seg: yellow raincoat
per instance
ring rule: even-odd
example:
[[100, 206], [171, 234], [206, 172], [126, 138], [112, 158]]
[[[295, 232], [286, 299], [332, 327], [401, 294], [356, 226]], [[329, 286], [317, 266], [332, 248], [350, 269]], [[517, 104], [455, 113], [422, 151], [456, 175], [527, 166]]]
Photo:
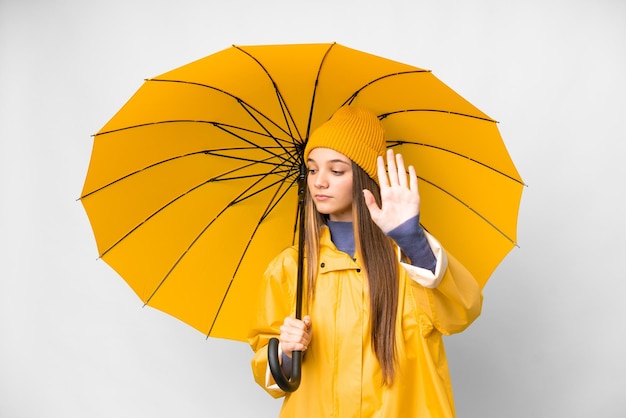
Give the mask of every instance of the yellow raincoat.
[[[354, 417], [455, 417], [452, 390], [442, 336], [462, 331], [480, 314], [482, 299], [480, 287], [469, 272], [450, 255], [445, 253], [433, 237], [426, 235], [439, 263], [432, 282], [424, 269], [403, 264], [399, 276], [399, 295], [396, 333], [397, 361], [395, 378], [391, 386], [382, 385], [382, 373], [371, 345], [370, 328], [370, 306], [367, 281], [357, 261], [337, 249], [330, 239], [329, 228], [324, 228], [320, 241], [320, 267], [314, 300], [307, 313], [312, 319], [312, 339], [303, 359], [301, 384], [297, 391], [287, 394], [281, 412], [280, 417], [316, 418], [327, 417], [349, 418]], [[253, 373], [257, 383], [276, 398], [286, 394], [273, 382], [267, 363], [267, 345], [270, 338], [279, 336], [279, 329], [285, 317], [294, 315], [297, 262], [297, 250], [290, 247], [277, 256], [267, 268], [261, 289], [260, 302], [254, 319], [249, 341], [255, 353], [252, 362]]]

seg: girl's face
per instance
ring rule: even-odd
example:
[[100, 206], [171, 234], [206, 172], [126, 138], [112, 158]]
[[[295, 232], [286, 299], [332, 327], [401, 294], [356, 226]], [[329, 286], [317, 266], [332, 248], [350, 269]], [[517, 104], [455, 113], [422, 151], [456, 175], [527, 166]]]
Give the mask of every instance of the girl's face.
[[309, 154], [307, 162], [308, 172], [307, 182], [309, 192], [318, 211], [322, 214], [328, 215], [331, 221], [352, 221], [353, 185], [352, 161], [344, 155], [329, 148], [314, 148]]

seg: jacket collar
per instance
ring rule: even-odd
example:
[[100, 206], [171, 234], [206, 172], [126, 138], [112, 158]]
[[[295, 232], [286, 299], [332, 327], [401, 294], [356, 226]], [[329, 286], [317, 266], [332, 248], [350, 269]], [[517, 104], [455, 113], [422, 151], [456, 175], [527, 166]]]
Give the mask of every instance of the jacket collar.
[[360, 264], [346, 253], [338, 250], [334, 243], [332, 242], [329, 228], [323, 225], [320, 236], [319, 272], [322, 274], [334, 271], [345, 270], [357, 270], [361, 268]]

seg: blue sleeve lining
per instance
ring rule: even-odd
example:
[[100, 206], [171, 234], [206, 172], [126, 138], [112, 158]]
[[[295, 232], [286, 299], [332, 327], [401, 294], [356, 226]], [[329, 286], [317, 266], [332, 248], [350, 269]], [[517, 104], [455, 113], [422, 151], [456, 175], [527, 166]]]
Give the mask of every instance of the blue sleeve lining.
[[437, 261], [433, 253], [427, 240], [422, 227], [419, 223], [419, 214], [414, 217], [406, 221], [391, 231], [387, 233], [410, 259], [412, 265], [430, 270], [434, 273]]

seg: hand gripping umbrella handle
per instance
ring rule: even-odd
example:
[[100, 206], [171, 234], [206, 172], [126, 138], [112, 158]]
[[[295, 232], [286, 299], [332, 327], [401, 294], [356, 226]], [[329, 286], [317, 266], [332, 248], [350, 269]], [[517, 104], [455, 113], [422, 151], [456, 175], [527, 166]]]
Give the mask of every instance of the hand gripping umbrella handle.
[[[286, 392], [294, 392], [300, 386], [302, 355], [302, 351], [292, 351], [291, 377], [287, 378], [283, 372], [279, 359], [278, 352], [279, 339], [275, 338], [271, 338], [268, 345], [268, 361], [271, 373], [279, 387]], [[298, 250], [298, 262], [297, 283], [295, 315], [297, 319], [302, 319], [302, 306], [304, 258], [304, 232], [305, 210], [306, 182], [306, 175], [307, 171], [305, 163], [301, 162], [300, 167], [300, 174], [298, 180], [298, 194], [299, 228], [298, 239], [299, 243]]]

